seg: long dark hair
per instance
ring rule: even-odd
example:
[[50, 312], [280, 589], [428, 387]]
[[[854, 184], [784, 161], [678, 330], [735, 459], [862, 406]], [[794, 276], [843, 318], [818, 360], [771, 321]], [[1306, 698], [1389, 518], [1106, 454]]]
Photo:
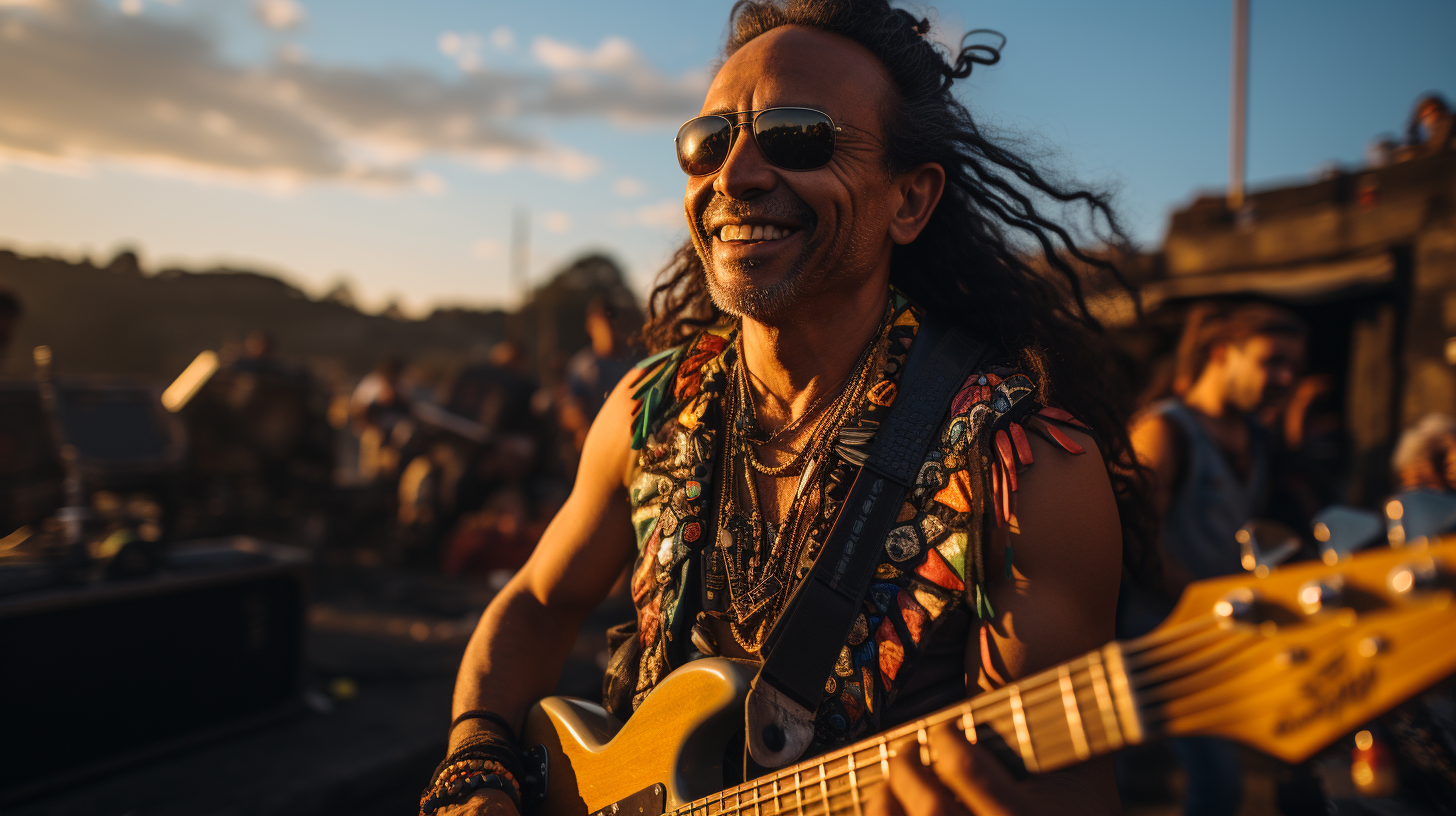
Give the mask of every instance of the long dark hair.
[[[987, 138], [952, 91], [953, 81], [969, 76], [974, 65], [992, 65], [1000, 60], [1000, 47], [977, 42], [950, 54], [927, 38], [931, 24], [882, 0], [739, 0], [732, 9], [725, 59], [754, 38], [778, 27], [793, 25], [841, 35], [869, 49], [888, 70], [898, 94], [885, 111], [883, 131], [888, 169], [895, 174], [933, 161], [945, 169], [947, 184], [941, 201], [916, 241], [893, 249], [890, 282], [923, 309], [934, 310], [1011, 353], [1039, 384], [1042, 399], [1061, 406], [1095, 429], [1117, 500], [1124, 534], [1124, 564], [1134, 576], [1147, 577], [1156, 567], [1143, 472], [1133, 457], [1126, 424], [1131, 408], [1130, 389], [1121, 388], [1102, 326], [1087, 308], [1082, 272], [1101, 272], [1131, 293], [1115, 262], [1081, 247], [1069, 229], [1038, 206], [1038, 200], [1084, 209], [1093, 223], [1099, 219], [1111, 245], [1128, 243], [1105, 194], [1062, 186], [1022, 158]], [[652, 350], [669, 347], [723, 318], [708, 296], [702, 263], [690, 241], [676, 251], [649, 297], [644, 339]]]

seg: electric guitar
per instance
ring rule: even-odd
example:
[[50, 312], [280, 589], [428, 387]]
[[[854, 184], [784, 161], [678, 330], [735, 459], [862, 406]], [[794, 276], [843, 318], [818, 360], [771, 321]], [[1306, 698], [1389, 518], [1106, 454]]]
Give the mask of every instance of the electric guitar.
[[1261, 576], [1233, 576], [1191, 584], [1166, 622], [1144, 637], [1113, 643], [1052, 668], [846, 747], [722, 791], [724, 754], [744, 726], [743, 703], [755, 668], [715, 657], [691, 662], [664, 679], [624, 727], [596, 704], [554, 696], [541, 701], [528, 716], [525, 735], [543, 784], [535, 802], [538, 816], [836, 816], [862, 816], [861, 799], [884, 780], [888, 758], [902, 751], [919, 751], [921, 762], [931, 763], [926, 729], [950, 721], [971, 741], [993, 745], [1018, 771], [1047, 772], [1162, 736], [1211, 735], [1232, 739], [1290, 762], [1300, 762], [1359, 725], [1456, 671], [1456, 537], [1441, 543], [1367, 552], [1334, 564], [1297, 564]]

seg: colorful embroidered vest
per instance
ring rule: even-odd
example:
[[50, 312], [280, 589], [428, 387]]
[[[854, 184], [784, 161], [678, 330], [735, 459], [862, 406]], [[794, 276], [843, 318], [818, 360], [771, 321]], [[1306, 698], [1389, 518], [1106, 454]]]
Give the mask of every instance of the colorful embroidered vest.
[[[815, 754], [882, 729], [881, 719], [916, 664], [918, 652], [955, 605], [964, 604], [974, 618], [987, 619], [994, 615], [985, 592], [983, 548], [995, 523], [1016, 530], [1016, 469], [1033, 461], [1024, 428], [1029, 426], [1073, 454], [1084, 451], [1043, 417], [1077, 424], [1065, 412], [1038, 404], [1033, 383], [1023, 374], [993, 366], [968, 378], [951, 402], [950, 411], [884, 544], [874, 583], [826, 684], [826, 697], [816, 716]], [[631, 593], [637, 612], [636, 626], [618, 632], [605, 686], [605, 706], [624, 720], [669, 671], [699, 656], [687, 635], [704, 597], [703, 552], [715, 539], [712, 497], [721, 452], [722, 398], [736, 360], [732, 328], [713, 328], [683, 345], [639, 362], [638, 411], [634, 418], [633, 447], [640, 451], [629, 494], [639, 554], [632, 573]], [[841, 432], [820, 503], [820, 531], [828, 531], [878, 424], [893, 404], [904, 362], [919, 325], [916, 309], [896, 295], [887, 349], [863, 411]], [[811, 542], [788, 590], [806, 573], [823, 540]], [[1012, 560], [1009, 546], [1005, 560], [1008, 578]]]

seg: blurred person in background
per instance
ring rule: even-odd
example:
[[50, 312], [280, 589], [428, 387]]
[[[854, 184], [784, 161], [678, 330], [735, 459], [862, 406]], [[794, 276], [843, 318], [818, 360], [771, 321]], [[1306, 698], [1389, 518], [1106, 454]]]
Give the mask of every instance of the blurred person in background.
[[[1260, 515], [1267, 494], [1270, 457], [1268, 434], [1255, 419], [1262, 411], [1283, 401], [1295, 384], [1304, 362], [1307, 329], [1303, 321], [1287, 308], [1264, 302], [1212, 301], [1193, 306], [1180, 341], [1173, 383], [1174, 396], [1150, 405], [1134, 422], [1130, 438], [1139, 461], [1153, 471], [1151, 499], [1163, 525], [1160, 542], [1165, 577], [1161, 587], [1126, 580], [1119, 602], [1119, 637], [1133, 637], [1151, 631], [1172, 609], [1183, 588], [1191, 581], [1242, 572], [1240, 548], [1233, 536], [1244, 524]], [[1242, 795], [1241, 765], [1234, 745], [1211, 737], [1170, 739], [1169, 747], [1188, 775], [1183, 811], [1193, 816], [1226, 816], [1237, 811]]]
[[446, 536], [444, 562], [448, 572], [474, 572], [518, 567], [535, 543], [544, 524], [537, 521], [553, 512], [558, 503], [551, 485], [549, 461], [555, 424], [548, 414], [550, 400], [542, 401], [538, 382], [526, 373], [524, 355], [516, 343], [504, 340], [492, 348], [487, 362], [461, 371], [444, 406], [453, 413], [478, 422], [489, 431], [489, 440], [471, 453], [449, 498], [448, 521], [451, 528]]
[[1433, 413], [1423, 417], [1403, 432], [1392, 455], [1392, 473], [1398, 491], [1397, 495], [1418, 491], [1456, 492], [1456, 419], [1447, 414]]
[[1406, 129], [1406, 144], [1399, 153], [1400, 159], [1414, 159], [1428, 157], [1456, 148], [1456, 118], [1443, 96], [1437, 93], [1428, 93], [1418, 100]]
[[575, 450], [579, 453], [583, 448], [587, 432], [611, 389], [627, 374], [634, 362], [627, 354], [616, 310], [606, 296], [599, 295], [589, 303], [584, 324], [591, 344], [574, 354], [567, 365], [564, 396], [560, 412], [560, 421], [563, 428], [572, 438]]
[[333, 469], [332, 439], [325, 417], [325, 401], [321, 389], [307, 372], [287, 365], [277, 357], [275, 340], [267, 332], [255, 331], [246, 336], [240, 351], [225, 363], [184, 410], [189, 434], [190, 471], [201, 478], [189, 481], [188, 491], [201, 491], [208, 517], [194, 533], [228, 534], [245, 531], [292, 538], [306, 522], [308, 539], [321, 534], [322, 519]]
[[399, 359], [391, 358], [382, 362], [370, 373], [361, 378], [350, 398], [350, 415], [359, 437], [359, 472], [365, 482], [375, 482], [392, 476], [400, 467], [398, 446], [390, 443], [401, 423], [408, 424], [410, 415], [408, 396], [401, 383], [402, 363]]
[[[1274, 438], [1271, 468], [1271, 490], [1265, 517], [1279, 522], [1296, 531], [1311, 531], [1313, 516], [1324, 508], [1341, 502], [1346, 493], [1345, 468], [1348, 447], [1343, 415], [1343, 399], [1334, 378], [1325, 374], [1312, 374], [1301, 377], [1268, 425]], [[1307, 536], [1298, 558], [1319, 558], [1318, 550], [1312, 537]]]
[[5, 369], [9, 346], [18, 328], [23, 311], [18, 297], [12, 293], [4, 290], [0, 290], [0, 372]]

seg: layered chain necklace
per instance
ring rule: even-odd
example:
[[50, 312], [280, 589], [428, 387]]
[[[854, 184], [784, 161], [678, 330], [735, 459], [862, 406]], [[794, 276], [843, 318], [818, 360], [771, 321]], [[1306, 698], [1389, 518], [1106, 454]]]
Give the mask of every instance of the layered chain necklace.
[[[756, 655], [789, 595], [794, 567], [804, 556], [824, 477], [830, 470], [826, 464], [840, 430], [859, 413], [890, 331], [890, 308], [835, 397], [824, 406], [825, 391], [800, 416], [766, 437], [759, 432], [739, 332], [734, 386], [725, 393], [725, 469], [721, 480], [716, 557], [724, 567], [729, 607], [721, 613], [736, 641], [748, 652]], [[763, 516], [757, 474], [777, 478], [799, 478], [795, 495], [777, 526]], [[776, 443], [807, 424], [807, 440], [782, 463], [770, 465], [760, 460], [758, 448]]]

